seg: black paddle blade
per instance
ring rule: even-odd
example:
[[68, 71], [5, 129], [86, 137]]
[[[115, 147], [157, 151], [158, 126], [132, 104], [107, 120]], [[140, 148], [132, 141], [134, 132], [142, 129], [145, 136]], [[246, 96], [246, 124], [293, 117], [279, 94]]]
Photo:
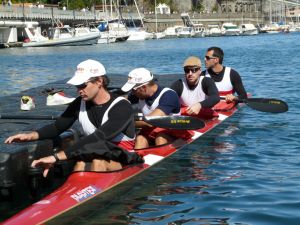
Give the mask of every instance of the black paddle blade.
[[55, 120], [59, 117], [55, 116], [37, 116], [31, 115], [33, 116], [29, 115], [28, 116], [26, 115], [0, 115], [0, 119], [4, 119], [17, 120]]
[[149, 117], [145, 116], [145, 121], [153, 126], [159, 127], [167, 129], [186, 130], [195, 130], [203, 128], [205, 125], [204, 121], [200, 119], [195, 117], [185, 116], [153, 116]]
[[244, 102], [250, 107], [256, 110], [264, 112], [277, 113], [281, 113], [286, 112], [288, 111], [288, 107], [287, 103], [281, 100], [276, 99], [262, 98], [249, 98], [242, 101]]

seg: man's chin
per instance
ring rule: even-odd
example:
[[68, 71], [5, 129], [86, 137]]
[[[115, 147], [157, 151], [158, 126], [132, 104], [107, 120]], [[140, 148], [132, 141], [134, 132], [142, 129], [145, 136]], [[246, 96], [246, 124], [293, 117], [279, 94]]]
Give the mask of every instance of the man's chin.
[[82, 100], [87, 101], [90, 99], [86, 96], [81, 96]]
[[196, 82], [191, 80], [187, 80], [187, 84], [190, 86], [194, 86], [196, 83]]

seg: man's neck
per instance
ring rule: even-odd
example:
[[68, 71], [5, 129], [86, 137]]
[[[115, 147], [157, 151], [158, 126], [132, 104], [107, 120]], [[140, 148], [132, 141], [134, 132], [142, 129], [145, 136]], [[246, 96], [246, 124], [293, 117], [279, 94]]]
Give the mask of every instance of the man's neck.
[[153, 96], [156, 92], [158, 90], [158, 86], [156, 83], [155, 85], [151, 86], [149, 90], [149, 97]]
[[220, 74], [218, 73], [222, 72], [223, 68], [224, 68], [221, 64], [217, 64], [216, 66], [212, 68], [212, 71], [217, 74]]
[[98, 105], [107, 103], [110, 99], [111, 96], [110, 95], [108, 91], [107, 91], [103, 88], [101, 88], [98, 92], [96, 96], [93, 100], [94, 103]]

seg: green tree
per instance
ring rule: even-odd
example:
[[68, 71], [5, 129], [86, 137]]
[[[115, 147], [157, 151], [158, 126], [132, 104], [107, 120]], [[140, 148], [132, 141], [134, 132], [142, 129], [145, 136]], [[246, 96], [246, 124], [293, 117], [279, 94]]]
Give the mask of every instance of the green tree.
[[193, 0], [192, 3], [192, 11], [199, 12], [201, 12], [205, 10], [205, 7], [202, 5], [200, 0]]
[[218, 10], [219, 8], [217, 3], [215, 3], [212, 9], [212, 12], [218, 12]]
[[75, 9], [79, 10], [86, 7], [85, 0], [71, 0], [70, 2], [69, 0], [68, 7], [70, 10]]

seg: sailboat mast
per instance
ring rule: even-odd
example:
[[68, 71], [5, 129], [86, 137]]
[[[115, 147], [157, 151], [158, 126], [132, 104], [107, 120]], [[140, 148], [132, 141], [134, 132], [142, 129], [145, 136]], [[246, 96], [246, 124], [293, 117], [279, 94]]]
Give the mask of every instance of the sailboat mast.
[[287, 24], [286, 15], [286, 3], [282, 3], [284, 4], [284, 16], [285, 26]]
[[103, 9], [105, 13], [105, 17], [107, 18], [108, 17], [107, 13], [107, 9], [106, 0], [102, 0], [103, 8]]
[[144, 24], [139, 10], [138, 6], [136, 2], [136, 0], [134, 0], [135, 5], [140, 19], [142, 26], [144, 29]]
[[[296, 13], [297, 16], [297, 20], [296, 18], [297, 23], [299, 23], [299, 0], [297, 0], [297, 12], [296, 10], [297, 14]], [[297, 24], [297, 25], [298, 25], [299, 24]]]
[[156, 4], [156, 0], [155, 1], [155, 9], [154, 7], [155, 13], [155, 31], [157, 34], [157, 17]]
[[270, 24], [272, 24], [272, 0], [270, 0], [269, 13]]
[[112, 0], [110, 0], [110, 19], [112, 19], [113, 18], [112, 13], [113, 8], [112, 7]]

